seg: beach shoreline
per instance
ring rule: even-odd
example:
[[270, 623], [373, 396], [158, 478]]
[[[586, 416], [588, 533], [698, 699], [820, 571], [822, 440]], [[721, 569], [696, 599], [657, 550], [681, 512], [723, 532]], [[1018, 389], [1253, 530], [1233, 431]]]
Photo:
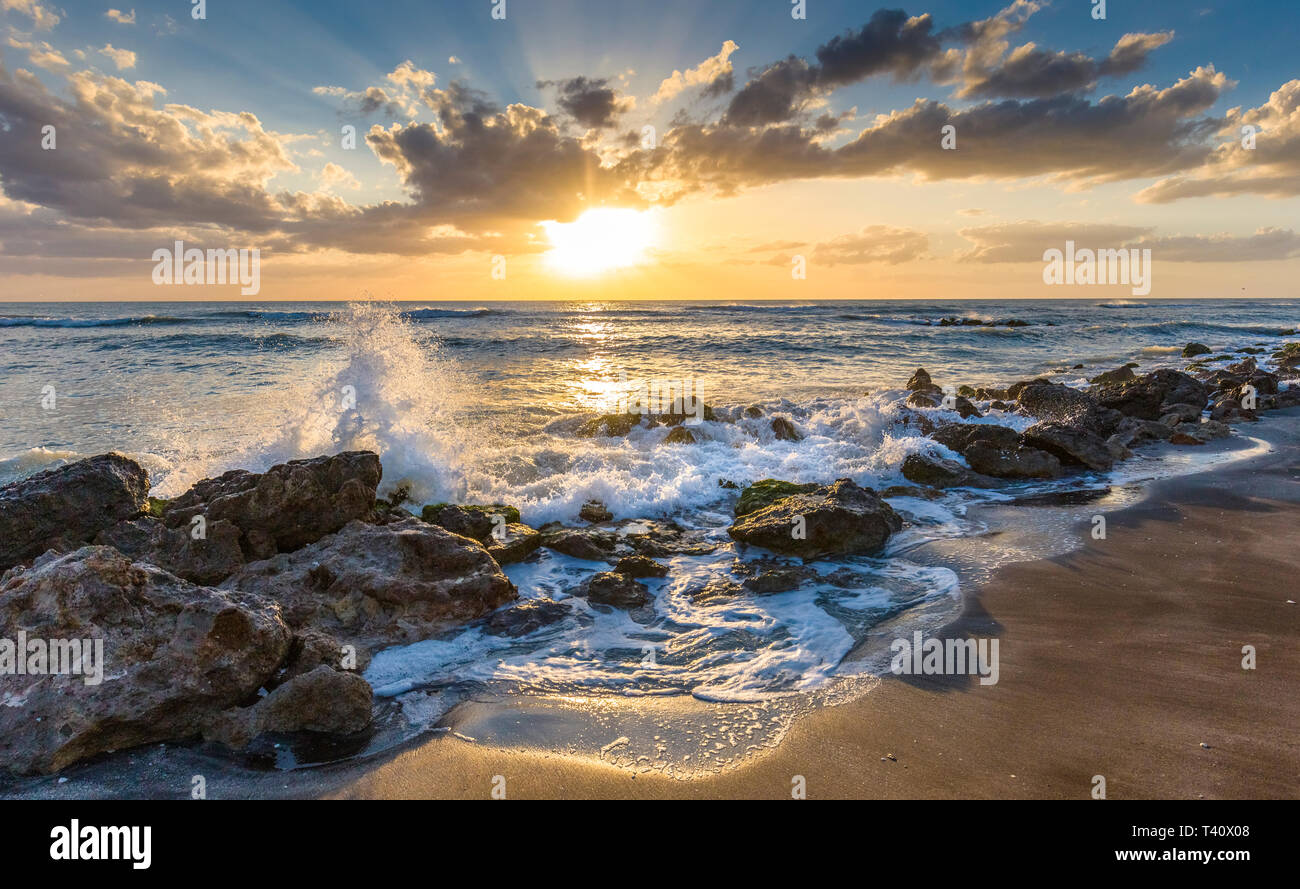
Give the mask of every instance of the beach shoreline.
[[[878, 687], [852, 702], [804, 714], [771, 753], [719, 774], [687, 780], [637, 773], [585, 759], [518, 749], [493, 748], [445, 733], [350, 776], [319, 773], [319, 795], [340, 798], [488, 797], [499, 774], [512, 797], [725, 798], [789, 798], [795, 775], [805, 778], [809, 798], [1090, 798], [1097, 774], [1105, 777], [1108, 798], [1294, 798], [1300, 795], [1299, 699], [1291, 682], [1300, 672], [1300, 606], [1291, 604], [1300, 554], [1282, 545], [1300, 524], [1300, 411], [1292, 409], [1251, 425], [1248, 432], [1273, 444], [1272, 452], [1251, 460], [1152, 484], [1142, 501], [1109, 515], [1108, 538], [1096, 541], [1082, 527], [1083, 546], [1063, 555], [1005, 566], [969, 597], [963, 615], [938, 635], [997, 635], [1001, 644], [1001, 678], [993, 687], [941, 678], [885, 676]], [[1242, 645], [1256, 647], [1257, 670], [1242, 669]]]

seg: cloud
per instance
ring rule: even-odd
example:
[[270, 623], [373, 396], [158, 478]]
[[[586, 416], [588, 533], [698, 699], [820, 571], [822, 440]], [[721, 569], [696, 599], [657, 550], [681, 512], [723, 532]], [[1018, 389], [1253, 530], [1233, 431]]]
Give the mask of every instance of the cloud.
[[[166, 90], [148, 81], [133, 82], [87, 70], [67, 76], [68, 99], [53, 94], [36, 76], [21, 70], [12, 73], [0, 64], [0, 115], [10, 127], [5, 139], [20, 147], [0, 152], [0, 181], [8, 198], [40, 205], [86, 223], [132, 228], [190, 224], [224, 226], [250, 231], [269, 230], [285, 212], [265, 186], [279, 172], [296, 170], [285, 148], [291, 138], [267, 131], [253, 113], [205, 112], [178, 103], [155, 107]], [[49, 124], [60, 134], [76, 133], [76, 150], [40, 150], [41, 128]]]
[[352, 174], [344, 168], [332, 162], [327, 162], [318, 175], [323, 187], [327, 188], [339, 187], [351, 189], [360, 189], [360, 183]]
[[671, 100], [690, 87], [704, 85], [703, 94], [707, 97], [722, 95], [732, 90], [734, 86], [734, 74], [730, 56], [740, 47], [733, 40], [725, 40], [718, 54], [705, 60], [695, 67], [684, 71], [676, 70], [667, 78], [663, 80], [651, 100], [653, 104], [661, 104]]
[[817, 244], [813, 252], [814, 261], [830, 265], [884, 262], [894, 264], [916, 260], [926, 255], [929, 245], [928, 235], [915, 230], [884, 225], [871, 225], [856, 233], [843, 236], [830, 241]]
[[1044, 50], [1031, 42], [1019, 47], [990, 67], [968, 66], [964, 72], [965, 82], [957, 94], [961, 98], [983, 98], [1006, 97], [1023, 98], [1048, 97], [1067, 93], [1093, 90], [1099, 78], [1119, 76], [1133, 72], [1144, 66], [1149, 52], [1173, 39], [1173, 31], [1154, 34], [1125, 34], [1106, 58], [1099, 62], [1082, 53]]
[[1043, 252], [1050, 248], [1063, 249], [1066, 240], [1075, 242], [1077, 248], [1101, 249], [1118, 248], [1139, 237], [1150, 233], [1153, 228], [1120, 224], [1024, 221], [988, 226], [962, 229], [957, 233], [976, 246], [958, 256], [961, 261], [985, 263], [1018, 262], [1043, 262]]
[[933, 32], [933, 20], [929, 14], [910, 18], [903, 10], [878, 10], [861, 29], [836, 36], [816, 50], [816, 64], [792, 55], [751, 74], [751, 79], [733, 96], [724, 120], [729, 126], [756, 127], [789, 121], [835, 89], [880, 74], [891, 74], [897, 81], [914, 77], [923, 71], [926, 65], [941, 55], [941, 42]]
[[122, 70], [135, 67], [137, 57], [136, 53], [128, 50], [114, 48], [111, 44], [107, 44], [98, 51], [100, 55], [104, 55], [114, 62], [118, 70]]
[[580, 124], [588, 128], [601, 129], [613, 126], [618, 118], [633, 107], [634, 101], [628, 97], [620, 98], [616, 90], [608, 87], [606, 79], [591, 79], [581, 76], [564, 81], [537, 81], [537, 88], [557, 87], [559, 107]]
[[1152, 227], [1115, 224], [1023, 221], [1015, 223], [959, 230], [959, 235], [976, 245], [957, 257], [962, 261], [988, 263], [1013, 262], [1043, 262], [1043, 251], [1052, 248], [1063, 249], [1067, 240], [1073, 241], [1078, 249], [1150, 249], [1153, 260], [1159, 262], [1240, 262], [1284, 260], [1300, 257], [1300, 237], [1293, 229], [1263, 228], [1249, 236], [1235, 236], [1231, 234], [1156, 236]]
[[0, 0], [0, 10], [18, 12], [32, 18], [34, 27], [38, 30], [50, 30], [61, 22], [61, 16], [38, 0]]
[[9, 46], [27, 51], [29, 60], [33, 65], [49, 71], [61, 71], [70, 67], [70, 63], [60, 52], [47, 42], [36, 43], [20, 41], [15, 36], [10, 36], [7, 41]]
[[1222, 141], [1214, 149], [1204, 166], [1189, 173], [1164, 179], [1140, 191], [1135, 199], [1143, 203], [1166, 203], [1186, 198], [1254, 194], [1277, 198], [1300, 195], [1300, 78], [1285, 83], [1271, 94], [1267, 103], [1252, 109], [1233, 108], [1227, 112], [1217, 135]]
[[1151, 248], [1153, 260], [1177, 262], [1222, 262], [1269, 261], [1300, 258], [1300, 238], [1294, 230], [1277, 228], [1263, 228], [1246, 237], [1221, 234], [1206, 236], [1178, 236], [1141, 239], [1130, 246]]
[[124, 14], [119, 10], [111, 8], [105, 12], [105, 17], [120, 24], [129, 25], [134, 25], [136, 22], [135, 10], [133, 9], [128, 13]]
[[[1223, 126], [1223, 119], [1203, 117], [1230, 85], [1225, 75], [1205, 66], [1163, 89], [1143, 84], [1123, 96], [1107, 96], [1095, 102], [1073, 95], [1023, 101], [1007, 100], [958, 110], [933, 100], [919, 99], [909, 108], [881, 115], [851, 141], [837, 148], [827, 148], [819, 131], [791, 123], [759, 129], [721, 124], [683, 123], [666, 134], [659, 150], [626, 160], [624, 166], [636, 166], [635, 175], [667, 182], [674, 197], [709, 188], [728, 195], [744, 188], [798, 179], [866, 177], [915, 173], [926, 179], [1016, 179], [1046, 175], [1055, 181], [1087, 185], [1175, 173], [1199, 167], [1211, 154], [1206, 139]], [[956, 130], [957, 150], [944, 150], [940, 144], [941, 129], [950, 125]]]

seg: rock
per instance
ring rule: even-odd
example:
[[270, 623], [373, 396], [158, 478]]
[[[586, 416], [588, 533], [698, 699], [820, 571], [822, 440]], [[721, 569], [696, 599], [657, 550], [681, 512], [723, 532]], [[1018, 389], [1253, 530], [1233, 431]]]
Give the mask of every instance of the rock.
[[89, 541], [99, 532], [144, 510], [149, 485], [146, 471], [134, 461], [115, 452], [93, 457], [42, 472], [0, 488], [0, 571], [34, 558], [51, 548], [75, 548]]
[[1093, 391], [1100, 405], [1140, 419], [1157, 420], [1174, 404], [1188, 404], [1200, 410], [1204, 408], [1209, 398], [1209, 390], [1206, 385], [1186, 374], [1173, 370], [1161, 369], [1140, 376], [1127, 383], [1098, 387]]
[[1240, 402], [1234, 399], [1228, 399], [1214, 405], [1211, 409], [1209, 419], [1214, 422], [1225, 423], [1253, 422], [1259, 419], [1255, 411], [1246, 409], [1241, 406]]
[[344, 657], [355, 652], [355, 663], [348, 664], [348, 669], [364, 670], [370, 659], [367, 653], [345, 645], [333, 636], [312, 628], [305, 628], [294, 634], [288, 655], [274, 676], [267, 680], [266, 688], [277, 687], [292, 678], [310, 672], [323, 664], [333, 669], [344, 669]]
[[1005, 395], [999, 396], [1006, 400], [1010, 400], [1014, 401], [1018, 399], [1020, 393], [1027, 387], [1033, 385], [1053, 385], [1049, 379], [1045, 378], [1036, 378], [1032, 380], [1021, 381], [1011, 384], [1005, 391]]
[[275, 604], [265, 599], [195, 585], [103, 546], [89, 546], [41, 562], [0, 586], [0, 639], [16, 640], [20, 631], [30, 640], [103, 640], [103, 682], [87, 686], [84, 674], [48, 674], [24, 681], [6, 676], [5, 706], [0, 706], [0, 759], [17, 774], [50, 773], [99, 753], [160, 741], [179, 740], [197, 736], [205, 720], [250, 698], [270, 678], [289, 652], [291, 634]]
[[1087, 430], [1057, 422], [1046, 422], [1033, 425], [1023, 433], [1022, 440], [1028, 446], [1042, 450], [1054, 455], [1064, 463], [1084, 465], [1093, 470], [1109, 470], [1114, 462], [1114, 458], [1101, 437]]
[[519, 601], [508, 608], [497, 611], [486, 622], [487, 627], [492, 634], [512, 638], [517, 638], [531, 633], [564, 619], [570, 612], [570, 607], [546, 597]]
[[378, 456], [366, 450], [280, 464], [260, 474], [236, 470], [202, 481], [164, 507], [162, 519], [168, 528], [190, 530], [192, 517], [203, 516], [208, 526], [226, 520], [240, 530], [239, 543], [246, 561], [269, 558], [279, 552], [290, 552], [337, 531], [352, 520], [364, 518], [372, 511], [382, 472]]
[[[1231, 432], [1230, 428], [1223, 423], [1212, 420], [1208, 420], [1204, 422], [1194, 422], [1182, 423], [1173, 429], [1170, 441], [1175, 444], [1185, 444], [1192, 443], [1201, 444], [1209, 441], [1229, 436]], [[1193, 439], [1195, 442], [1187, 442], [1188, 438]]]
[[933, 408], [939, 406], [939, 402], [932, 396], [923, 392], [913, 392], [907, 398], [905, 403], [910, 406], [914, 407]]
[[815, 484], [800, 484], [774, 479], [763, 479], [745, 488], [734, 508], [734, 516], [739, 517], [755, 511], [780, 499], [791, 495], [811, 492], [819, 487]]
[[904, 460], [901, 467], [902, 474], [907, 480], [920, 484], [940, 488], [959, 486], [980, 486], [987, 482], [961, 464], [941, 458], [923, 454], [910, 454]]
[[592, 576], [582, 587], [582, 594], [591, 602], [626, 609], [632, 609], [645, 605], [650, 599], [648, 589], [642, 584], [631, 578], [616, 572], [601, 572]]
[[1016, 399], [1020, 411], [1044, 421], [1067, 421], [1095, 406], [1094, 400], [1086, 393], [1062, 384], [1040, 383], [1032, 383], [1020, 389]]
[[763, 415], [763, 410], [761, 406], [757, 404], [751, 404], [744, 409], [743, 413], [744, 417], [754, 419], [761, 418]]
[[623, 544], [640, 554], [651, 558], [678, 555], [704, 555], [716, 551], [718, 544], [708, 539], [708, 530], [687, 531], [672, 521], [638, 520], [627, 522], [617, 529], [616, 545]]
[[375, 649], [424, 639], [446, 628], [478, 618], [516, 597], [517, 591], [481, 543], [416, 519], [380, 526], [353, 521], [343, 529], [293, 553], [251, 564], [221, 586], [259, 595], [280, 604], [287, 624], [295, 628], [315, 628], [348, 643]]
[[596, 523], [607, 522], [613, 520], [613, 515], [600, 500], [588, 500], [582, 506], [579, 512], [579, 518], [589, 522]]
[[803, 436], [797, 431], [793, 424], [789, 419], [782, 417], [774, 417], [771, 421], [771, 428], [777, 440], [796, 441], [802, 440]]
[[638, 554], [621, 558], [616, 565], [616, 572], [632, 578], [663, 577], [668, 574], [668, 567], [659, 563], [648, 557]]
[[1127, 382], [1135, 379], [1135, 375], [1132, 370], [1133, 364], [1127, 364], [1119, 368], [1111, 371], [1104, 372], [1094, 377], [1090, 378], [1089, 382], [1094, 385], [1108, 385]]
[[521, 519], [519, 509], [503, 504], [473, 505], [458, 505], [439, 503], [423, 507], [421, 517], [423, 521], [442, 527], [451, 532], [487, 543], [497, 528], [519, 523]]
[[979, 418], [983, 416], [979, 410], [964, 396], [957, 396], [952, 403], [951, 409], [957, 411], [960, 417], [964, 419], [973, 418]]
[[1001, 447], [987, 441], [976, 441], [965, 449], [964, 454], [972, 470], [985, 476], [1005, 479], [1054, 478], [1061, 474], [1061, 465], [1057, 457], [1042, 449], [1020, 445]]
[[583, 437], [623, 437], [629, 434], [631, 430], [640, 424], [643, 416], [639, 414], [628, 413], [604, 415], [586, 421], [577, 428], [576, 434]]
[[918, 368], [908, 381], [905, 387], [908, 391], [928, 393], [937, 393], [941, 392], [940, 388], [933, 383], [929, 374], [922, 368]]
[[616, 545], [616, 538], [611, 532], [597, 529], [581, 529], [560, 527], [552, 529], [542, 528], [541, 545], [576, 558], [597, 561], [606, 560], [613, 552]]
[[542, 546], [542, 534], [530, 527], [520, 523], [512, 523], [506, 525], [499, 536], [495, 534], [489, 536], [485, 542], [488, 551], [500, 566], [524, 560]]
[[985, 442], [1001, 448], [1018, 446], [1020, 442], [1020, 433], [1008, 427], [992, 424], [975, 424], [952, 423], [942, 426], [933, 433], [933, 440], [963, 455], [969, 446], [976, 442]]
[[[813, 558], [831, 555], [867, 554], [879, 550], [891, 534], [901, 529], [903, 520], [872, 490], [858, 486], [850, 479], [841, 479], [829, 486], [818, 487], [815, 491], [787, 496], [757, 510], [737, 518], [727, 531], [733, 539], [784, 554]], [[801, 537], [795, 536], [801, 528], [804, 532]]]
[[244, 749], [255, 737], [268, 732], [282, 733], [305, 732], [338, 735], [354, 734], [369, 728], [372, 718], [373, 692], [368, 682], [358, 675], [321, 665], [282, 684], [253, 706], [224, 712], [204, 726], [204, 735], [236, 749]]
[[201, 585], [215, 585], [242, 568], [246, 562], [240, 545], [241, 531], [231, 521], [219, 520], [205, 524], [203, 537], [196, 539], [189, 528], [169, 528], [161, 520], [146, 516], [125, 520], [99, 533], [94, 540], [95, 544], [111, 546], [136, 560], [155, 565], [179, 577]]
[[1168, 423], [1146, 420], [1127, 416], [1118, 426], [1116, 434], [1126, 446], [1138, 445], [1153, 441], [1164, 441], [1169, 439], [1173, 433], [1172, 425]]
[[1182, 349], [1182, 357], [1194, 357], [1205, 354], [1209, 354], [1213, 351], [1207, 346], [1197, 342], [1190, 342]]
[[805, 580], [816, 576], [815, 572], [803, 566], [778, 564], [765, 561], [752, 563], [740, 563], [737, 567], [738, 573], [749, 574], [741, 585], [748, 591], [758, 594], [770, 594], [788, 592], [797, 589]]
[[1159, 419], [1161, 423], [1172, 427], [1184, 422], [1199, 422], [1203, 410], [1191, 404], [1175, 404], [1169, 406], [1168, 410], [1162, 413]]
[[1256, 360], [1252, 357], [1247, 358], [1227, 366], [1226, 371], [1235, 375], [1248, 377], [1256, 372], [1258, 368]]
[[684, 426], [678, 426], [671, 429], [667, 436], [663, 440], [663, 444], [692, 444], [696, 443], [696, 437], [690, 429]]

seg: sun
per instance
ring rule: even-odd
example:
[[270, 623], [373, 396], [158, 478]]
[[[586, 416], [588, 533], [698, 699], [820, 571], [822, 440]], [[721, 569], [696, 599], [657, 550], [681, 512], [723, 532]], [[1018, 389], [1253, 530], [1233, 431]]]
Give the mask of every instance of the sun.
[[646, 251], [655, 244], [656, 226], [650, 212], [621, 208], [601, 208], [585, 211], [573, 223], [541, 222], [553, 248], [545, 254], [546, 264], [556, 272], [574, 277], [590, 277], [612, 270], [636, 265], [646, 260]]

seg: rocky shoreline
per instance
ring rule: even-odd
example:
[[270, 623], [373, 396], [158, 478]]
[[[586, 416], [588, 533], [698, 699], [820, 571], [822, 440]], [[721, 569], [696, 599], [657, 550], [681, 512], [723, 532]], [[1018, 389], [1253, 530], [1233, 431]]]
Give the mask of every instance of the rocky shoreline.
[[[150, 498], [148, 473], [129, 457], [108, 453], [40, 473], [0, 489], [0, 755], [15, 774], [48, 774], [107, 753], [144, 744], [201, 739], [239, 751], [268, 734], [358, 738], [373, 730], [375, 695], [361, 674], [377, 650], [413, 643], [479, 619], [498, 635], [523, 635], [560, 618], [565, 609], [547, 598], [522, 599], [501, 566], [530, 558], [540, 547], [606, 565], [571, 592], [596, 605], [638, 612], [653, 596], [642, 580], [668, 574], [665, 558], [717, 549], [700, 535], [666, 520], [616, 521], [602, 503], [586, 503], [574, 524], [529, 526], [506, 504], [432, 504], [412, 512], [402, 491], [377, 499], [383, 471], [375, 453], [356, 451], [280, 464], [260, 474], [238, 469], [199, 483], [171, 501]], [[901, 474], [913, 484], [874, 492], [847, 479], [807, 485], [766, 478], [745, 486], [719, 478], [719, 488], [738, 491], [728, 535], [739, 544], [774, 554], [744, 563], [744, 583], [713, 582], [697, 592], [702, 597], [758, 595], [796, 588], [811, 570], [798, 561], [876, 553], [905, 523], [883, 498], [963, 486], [986, 488], [1111, 468], [1148, 443], [1199, 446], [1268, 410], [1300, 405], [1300, 388], [1281, 385], [1300, 376], [1300, 343], [1290, 343], [1271, 355], [1271, 371], [1250, 355], [1223, 368], [1189, 343], [1187, 372], [1165, 369], [1138, 374], [1130, 364], [1097, 376], [1086, 390], [1038, 378], [1000, 388], [940, 387], [920, 368], [908, 380], [900, 422], [927, 437], [926, 447], [906, 457]], [[639, 426], [670, 426], [673, 445], [694, 445], [698, 438], [683, 414], [597, 416], [576, 431], [582, 436], [620, 436]], [[103, 681], [90, 684], [82, 674], [53, 672], [52, 645], [61, 640], [103, 640]], [[706, 421], [762, 417], [778, 440], [803, 437], [794, 419], [751, 406], [733, 411], [705, 409]]]

